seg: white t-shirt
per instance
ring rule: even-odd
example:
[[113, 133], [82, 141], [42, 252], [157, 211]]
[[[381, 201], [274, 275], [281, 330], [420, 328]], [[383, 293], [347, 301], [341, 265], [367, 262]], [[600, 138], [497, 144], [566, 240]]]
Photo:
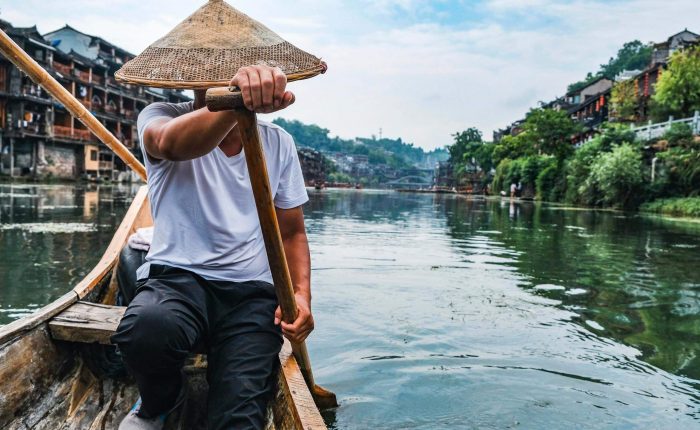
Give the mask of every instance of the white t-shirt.
[[[152, 121], [163, 117], [173, 118], [193, 111], [193, 102], [179, 103], [154, 103], [145, 108], [138, 117], [138, 131], [148, 175], [149, 198], [155, 227], [153, 240], [145, 264], [136, 271], [138, 279], [148, 278], [150, 264], [162, 264], [189, 270], [209, 280], [244, 281], [259, 280], [272, 282], [272, 280], [249, 177], [244, 152], [228, 158], [219, 147], [204, 156], [191, 160], [179, 162], [149, 159], [143, 144], [144, 131]], [[278, 126], [264, 122], [258, 122], [275, 206], [282, 209], [295, 208], [307, 202], [308, 198], [295, 145], [291, 136]]]

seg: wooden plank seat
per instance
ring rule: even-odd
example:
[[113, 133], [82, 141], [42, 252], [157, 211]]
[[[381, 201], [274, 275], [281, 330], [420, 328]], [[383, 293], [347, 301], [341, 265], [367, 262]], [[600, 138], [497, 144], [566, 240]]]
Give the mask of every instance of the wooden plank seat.
[[53, 339], [72, 342], [110, 344], [110, 337], [114, 334], [127, 307], [107, 305], [81, 301], [74, 304], [50, 320], [48, 326]]

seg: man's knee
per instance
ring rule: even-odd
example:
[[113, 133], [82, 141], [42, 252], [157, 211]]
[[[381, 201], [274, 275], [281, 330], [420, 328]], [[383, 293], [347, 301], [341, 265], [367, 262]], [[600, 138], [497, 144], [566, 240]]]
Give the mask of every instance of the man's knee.
[[156, 369], [162, 365], [169, 365], [184, 358], [188, 351], [190, 342], [188, 338], [183, 333], [175, 319], [173, 311], [159, 304], [137, 305], [128, 308], [115, 334], [112, 338], [112, 342], [118, 345], [127, 363], [132, 366], [147, 366], [152, 369]]

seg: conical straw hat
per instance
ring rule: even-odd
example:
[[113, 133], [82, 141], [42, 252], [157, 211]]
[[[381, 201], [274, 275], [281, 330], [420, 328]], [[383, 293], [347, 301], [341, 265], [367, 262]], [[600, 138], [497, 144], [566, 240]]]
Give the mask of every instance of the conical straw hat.
[[240, 67], [253, 65], [266, 65], [279, 68], [292, 80], [309, 78], [326, 71], [326, 65], [318, 58], [292, 45], [260, 23], [232, 7], [222, 0], [210, 0], [163, 37], [151, 45], [142, 53], [124, 65], [115, 75], [118, 80], [133, 84], [164, 88], [194, 89], [227, 86]]

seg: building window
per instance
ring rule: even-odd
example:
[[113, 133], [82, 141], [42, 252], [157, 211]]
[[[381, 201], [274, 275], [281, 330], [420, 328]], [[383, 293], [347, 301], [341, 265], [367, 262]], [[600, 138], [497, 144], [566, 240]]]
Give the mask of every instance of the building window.
[[44, 59], [44, 51], [42, 50], [36, 50], [35, 53], [35, 59], [39, 61], [43, 61]]
[[97, 154], [98, 156], [97, 150], [90, 150], [90, 160], [93, 161], [97, 161], [98, 157]]

